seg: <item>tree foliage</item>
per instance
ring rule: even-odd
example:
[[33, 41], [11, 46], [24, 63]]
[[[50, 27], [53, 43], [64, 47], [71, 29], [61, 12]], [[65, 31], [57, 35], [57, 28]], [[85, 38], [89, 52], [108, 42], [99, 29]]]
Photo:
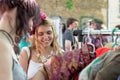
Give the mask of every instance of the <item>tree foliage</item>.
[[73, 0], [67, 0], [65, 4], [66, 4], [66, 8], [70, 10], [73, 9], [74, 3], [73, 5]]
[[[71, 10], [72, 9], [74, 8], [72, 7], [79, 6], [79, 8], [83, 9], [87, 9], [87, 10], [91, 9], [95, 9], [95, 10], [103, 8], [107, 8], [107, 4], [108, 0], [66, 0], [66, 3], [65, 4], [67, 9]], [[78, 3], [80, 4], [76, 4], [76, 2]], [[75, 4], [74, 5], [74, 3], [75, 3]]]

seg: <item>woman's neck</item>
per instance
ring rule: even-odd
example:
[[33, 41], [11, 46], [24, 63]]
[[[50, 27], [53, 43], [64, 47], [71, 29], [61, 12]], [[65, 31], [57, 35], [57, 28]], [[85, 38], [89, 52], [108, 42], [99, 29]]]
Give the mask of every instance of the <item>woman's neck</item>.
[[[1, 17], [1, 20], [0, 20], [0, 29], [5, 30], [6, 32], [8, 32], [13, 39], [15, 38], [15, 32], [13, 28], [13, 25], [12, 24], [14, 24], [13, 19], [9, 18], [9, 16], [6, 16], [4, 15]], [[11, 23], [13, 23], [11, 24]]]
[[53, 48], [51, 47], [46, 47], [48, 48], [43, 48], [42, 52], [41, 50], [41, 55], [46, 56], [53, 53]]

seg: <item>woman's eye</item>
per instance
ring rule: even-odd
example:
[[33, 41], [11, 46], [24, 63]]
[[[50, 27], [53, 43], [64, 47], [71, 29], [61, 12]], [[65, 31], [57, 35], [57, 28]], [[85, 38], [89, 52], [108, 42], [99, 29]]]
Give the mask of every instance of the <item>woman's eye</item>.
[[47, 34], [52, 34], [52, 31], [48, 31]]
[[38, 36], [42, 36], [44, 34], [42, 33], [38, 33]]

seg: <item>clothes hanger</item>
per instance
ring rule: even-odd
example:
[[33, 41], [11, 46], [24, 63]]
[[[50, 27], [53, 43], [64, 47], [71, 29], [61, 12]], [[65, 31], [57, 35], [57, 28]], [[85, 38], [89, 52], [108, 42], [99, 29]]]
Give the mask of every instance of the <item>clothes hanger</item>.
[[87, 36], [88, 40], [87, 45], [92, 47], [92, 50], [89, 50], [91, 55], [93, 55], [95, 52], [95, 47], [93, 43], [92, 44], [92, 40], [90, 36], [90, 29], [88, 27], [88, 35]]
[[103, 47], [102, 35], [100, 30], [100, 37], [101, 45], [100, 43], [101, 47]]
[[[115, 39], [114, 41], [114, 45], [113, 43], [112, 48], [114, 48], [116, 46], [120, 46], [120, 42], [118, 42], [118, 39], [120, 39], [120, 34], [118, 34]], [[117, 29], [119, 28], [114, 28], [112, 31], [112, 37], [114, 35], [115, 31], [119, 30]]]

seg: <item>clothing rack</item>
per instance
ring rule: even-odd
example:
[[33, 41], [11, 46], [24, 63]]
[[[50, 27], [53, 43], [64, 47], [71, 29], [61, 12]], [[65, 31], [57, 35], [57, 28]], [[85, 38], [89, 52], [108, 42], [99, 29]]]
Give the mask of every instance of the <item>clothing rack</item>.
[[[112, 30], [84, 30], [83, 29], [82, 34], [89, 34], [87, 33], [92, 34], [112, 34]], [[117, 30], [113, 33], [116, 34], [120, 34], [120, 30]]]

